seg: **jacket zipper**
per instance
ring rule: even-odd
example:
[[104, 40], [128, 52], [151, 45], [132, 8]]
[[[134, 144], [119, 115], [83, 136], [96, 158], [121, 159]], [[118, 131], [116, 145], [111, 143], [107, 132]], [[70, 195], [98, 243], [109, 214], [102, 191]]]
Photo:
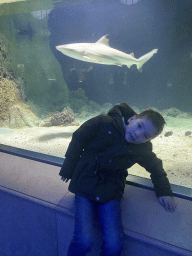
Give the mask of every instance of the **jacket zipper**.
[[98, 157], [94, 158], [96, 159], [96, 165], [94, 174], [96, 175], [97, 174], [98, 166], [98, 162], [97, 161]]

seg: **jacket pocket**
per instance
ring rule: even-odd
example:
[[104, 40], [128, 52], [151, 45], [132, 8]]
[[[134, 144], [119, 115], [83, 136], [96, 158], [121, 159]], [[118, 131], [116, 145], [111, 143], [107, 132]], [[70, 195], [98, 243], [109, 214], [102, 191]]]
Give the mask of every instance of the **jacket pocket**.
[[80, 194], [86, 197], [94, 200], [95, 195], [95, 191], [98, 183], [98, 176], [96, 175], [88, 175], [84, 173], [80, 175], [76, 181], [75, 188], [75, 193]]
[[96, 191], [97, 198], [98, 196], [102, 202], [107, 202], [111, 200], [114, 200], [119, 194], [120, 190], [118, 179], [117, 179], [113, 177], [109, 177], [103, 180], [104, 181], [99, 180]]

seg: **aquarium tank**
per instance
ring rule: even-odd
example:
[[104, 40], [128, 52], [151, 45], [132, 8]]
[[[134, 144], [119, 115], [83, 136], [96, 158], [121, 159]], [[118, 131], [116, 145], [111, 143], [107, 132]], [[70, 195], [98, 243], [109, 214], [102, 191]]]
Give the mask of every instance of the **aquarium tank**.
[[[0, 143], [6, 145], [59, 157], [63, 158], [75, 130], [87, 120], [100, 114], [106, 114], [111, 107], [124, 101], [138, 113], [147, 108], [151, 108], [161, 113], [166, 122], [163, 132], [152, 141], [154, 151], [158, 158], [162, 159], [164, 168], [171, 183], [186, 187], [192, 188], [192, 0], [186, 0], [52, 0], [0, 0]], [[150, 178], [150, 174], [138, 164], [129, 169], [129, 174], [141, 177]]]

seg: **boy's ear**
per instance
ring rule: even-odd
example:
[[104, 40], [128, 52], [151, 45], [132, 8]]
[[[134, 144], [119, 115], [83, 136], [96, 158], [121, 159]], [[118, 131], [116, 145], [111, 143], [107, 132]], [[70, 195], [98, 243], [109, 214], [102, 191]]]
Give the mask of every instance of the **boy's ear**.
[[132, 116], [131, 118], [129, 118], [127, 122], [129, 123], [134, 120], [136, 119], [136, 115]]

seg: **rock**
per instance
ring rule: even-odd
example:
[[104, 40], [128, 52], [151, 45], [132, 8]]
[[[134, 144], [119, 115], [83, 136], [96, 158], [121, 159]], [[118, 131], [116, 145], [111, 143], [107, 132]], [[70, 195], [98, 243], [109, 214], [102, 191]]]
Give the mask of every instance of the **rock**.
[[173, 131], [169, 131], [165, 133], [164, 136], [167, 137], [172, 135], [173, 133]]
[[0, 77], [0, 124], [1, 128], [3, 126], [11, 128], [18, 128], [38, 126], [38, 118], [30, 109], [28, 105], [23, 102], [22, 101], [20, 97], [20, 91], [17, 86], [17, 85], [14, 81], [4, 78]]
[[22, 103], [18, 103], [17, 105], [13, 105], [13, 106], [9, 108], [9, 125], [7, 125], [11, 128], [20, 128], [28, 126], [29, 127], [33, 127], [38, 125], [38, 118], [29, 108], [26, 104]]
[[88, 102], [88, 103], [92, 110], [95, 111], [101, 111], [101, 107], [98, 103], [91, 101]]
[[187, 119], [191, 118], [189, 114], [187, 113], [182, 113], [178, 115], [177, 114], [177, 118], [186, 118]]
[[61, 112], [56, 113], [52, 113], [46, 118], [40, 122], [39, 121], [39, 126], [42, 127], [60, 126], [67, 126], [71, 125], [75, 126], [79, 125], [78, 121], [75, 120], [75, 116], [74, 112], [71, 109], [67, 108], [63, 108], [65, 109]]
[[192, 134], [192, 132], [190, 131], [186, 131], [185, 134], [185, 136], [188, 136]]

